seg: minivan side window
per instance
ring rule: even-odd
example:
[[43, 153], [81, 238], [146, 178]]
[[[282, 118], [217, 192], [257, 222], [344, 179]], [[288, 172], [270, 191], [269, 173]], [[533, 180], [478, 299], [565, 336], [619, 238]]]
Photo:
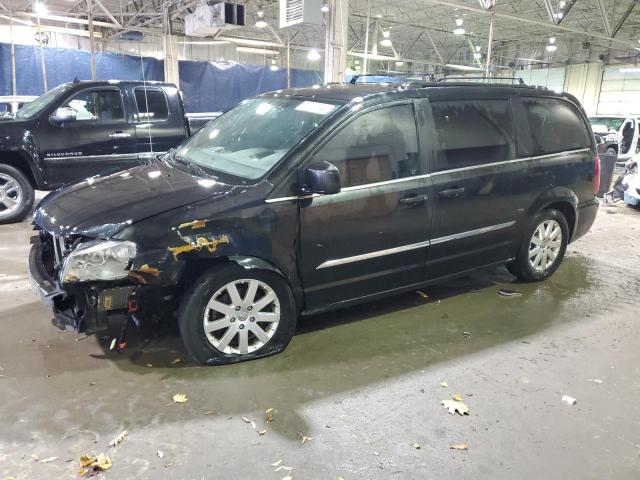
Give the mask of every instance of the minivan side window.
[[522, 99], [526, 110], [532, 139], [533, 149], [532, 155], [543, 155], [590, 147], [591, 143], [586, 125], [577, 110], [569, 103], [561, 99], [537, 97], [526, 97]]
[[423, 174], [419, 152], [414, 110], [412, 105], [399, 105], [379, 109], [362, 114], [337, 133], [314, 157], [314, 161], [328, 161], [339, 169], [342, 187], [352, 187]]
[[76, 112], [76, 121], [89, 121], [104, 122], [123, 121], [125, 117], [124, 114], [124, 109], [120, 92], [116, 90], [109, 90], [99, 91], [94, 90], [79, 92], [63, 105], [71, 108]]
[[433, 170], [440, 171], [479, 165], [515, 159], [516, 153], [516, 143], [510, 105], [508, 100], [462, 100], [458, 101], [436, 101], [431, 104], [437, 140], [436, 147], [436, 160]]
[[139, 88], [134, 89], [135, 94], [135, 98], [138, 110], [138, 117], [141, 122], [154, 122], [168, 120], [169, 112], [166, 96], [162, 90]]

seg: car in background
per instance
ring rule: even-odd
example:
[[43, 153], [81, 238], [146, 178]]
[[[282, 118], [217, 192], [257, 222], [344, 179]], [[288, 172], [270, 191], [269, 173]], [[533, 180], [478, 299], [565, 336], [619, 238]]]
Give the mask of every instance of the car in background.
[[20, 108], [36, 99], [38, 96], [0, 96], [0, 118], [6, 117], [10, 117], [16, 113]]
[[488, 266], [506, 264], [509, 271], [524, 281], [541, 281], [552, 275], [563, 259], [568, 244], [588, 233], [598, 211], [599, 159], [587, 116], [574, 96], [536, 88], [495, 85], [422, 83], [401, 88], [396, 85], [331, 85], [274, 92], [245, 101], [219, 117], [175, 149], [146, 165], [88, 180], [48, 195], [34, 214], [35, 229], [29, 263], [34, 290], [52, 308], [57, 328], [96, 334], [125, 321], [116, 345], [124, 347], [126, 326], [158, 318], [177, 319], [185, 346], [195, 360], [207, 364], [232, 363], [282, 352], [294, 335], [298, 315], [308, 315], [423, 287]]
[[613, 154], [618, 154], [618, 161], [623, 162], [631, 158], [638, 152], [639, 146], [639, 128], [637, 116], [614, 115], [597, 115], [589, 118], [595, 136], [599, 144], [605, 146], [599, 146], [600, 153]]

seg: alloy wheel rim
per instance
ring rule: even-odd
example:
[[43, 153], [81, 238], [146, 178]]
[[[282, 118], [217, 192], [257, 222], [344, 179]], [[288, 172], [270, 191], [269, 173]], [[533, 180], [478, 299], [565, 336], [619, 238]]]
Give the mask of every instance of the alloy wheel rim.
[[560, 251], [562, 244], [562, 230], [559, 223], [554, 220], [547, 220], [540, 224], [534, 232], [530, 241], [528, 254], [529, 264], [534, 271], [543, 272], [549, 268], [555, 263]]
[[3, 173], [0, 173], [0, 218], [9, 216], [19, 209], [23, 200], [23, 192], [22, 188], [15, 178]]
[[211, 345], [219, 351], [226, 354], [248, 354], [254, 352], [268, 343], [276, 332], [280, 321], [280, 301], [274, 290], [264, 282], [254, 279], [239, 279], [228, 283], [216, 291], [209, 300], [204, 310], [203, 325], [205, 334]]

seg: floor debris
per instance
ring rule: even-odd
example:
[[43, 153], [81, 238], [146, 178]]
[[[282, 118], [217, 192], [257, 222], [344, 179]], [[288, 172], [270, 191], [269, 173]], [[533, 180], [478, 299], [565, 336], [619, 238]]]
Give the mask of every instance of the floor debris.
[[469, 409], [467, 405], [462, 402], [453, 400], [446, 400], [442, 400], [442, 404], [446, 410], [448, 410], [451, 415], [457, 413], [460, 415], [469, 415]]
[[114, 438], [109, 442], [109, 446], [114, 447], [120, 444], [125, 438], [128, 434], [129, 433], [125, 430], [122, 432]]
[[577, 401], [575, 398], [565, 395], [562, 397], [562, 401], [570, 405], [575, 405]]
[[448, 384], [446, 380], [444, 382], [443, 380], [440, 384], [441, 387], [446, 388], [448, 387]]
[[449, 448], [455, 450], [468, 450], [468, 445], [465, 443], [461, 443], [463, 444], [458, 444], [450, 445]]
[[429, 295], [421, 291], [416, 291], [416, 292], [421, 298], [426, 300], [430, 298]]
[[498, 292], [500, 295], [510, 297], [521, 296], [524, 295], [520, 292], [514, 290], [504, 289], [500, 289]]
[[461, 394], [457, 393], [452, 396], [453, 400], [457, 401], [458, 402], [462, 402], [463, 400], [463, 398]]
[[593, 383], [602, 384], [603, 382], [603, 380], [601, 379], [588, 379], [588, 381]]
[[421, 449], [421, 444], [415, 443], [412, 445], [414, 449]]
[[182, 393], [177, 393], [172, 397], [173, 401], [166, 406], [169, 406], [176, 403], [184, 403], [188, 401], [188, 398], [186, 394]]
[[95, 455], [85, 455], [80, 456], [80, 461], [81, 467], [79, 471], [79, 475], [84, 477], [93, 476], [98, 473], [108, 470], [112, 467], [112, 462], [108, 455], [103, 454]]

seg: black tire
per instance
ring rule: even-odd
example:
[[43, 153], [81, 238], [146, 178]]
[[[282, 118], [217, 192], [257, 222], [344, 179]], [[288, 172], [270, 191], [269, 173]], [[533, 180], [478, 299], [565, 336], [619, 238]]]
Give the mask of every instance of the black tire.
[[[0, 164], [0, 224], [16, 223], [20, 221], [31, 212], [33, 206], [35, 195], [33, 187], [27, 177], [20, 170], [8, 165]], [[15, 189], [7, 192], [2, 188], [11, 181], [15, 182], [20, 188], [20, 203], [8, 214], [9, 208], [3, 202], [6, 198], [15, 199], [19, 196]]]
[[[530, 282], [535, 282], [544, 280], [552, 275], [557, 269], [563, 260], [567, 247], [569, 236], [569, 229], [567, 221], [565, 217], [560, 211], [553, 209], [549, 209], [540, 212], [535, 215], [524, 237], [516, 258], [511, 262], [507, 263], [507, 269], [521, 281]], [[555, 221], [560, 226], [562, 239], [560, 241], [560, 245], [555, 258], [546, 268], [539, 270], [534, 268], [530, 261], [530, 248], [535, 246], [532, 242], [534, 235], [540, 226], [549, 221]]]
[[[178, 319], [180, 332], [186, 349], [196, 362], [209, 365], [230, 364], [269, 356], [280, 352], [286, 348], [295, 333], [297, 317], [294, 299], [289, 286], [281, 276], [274, 272], [266, 270], [252, 269], [247, 270], [234, 264], [214, 267], [204, 272], [185, 294], [179, 309]], [[204, 325], [205, 308], [213, 295], [229, 283], [239, 280], [256, 280], [268, 286], [275, 294], [279, 303], [280, 319], [270, 339], [263, 345], [248, 353], [223, 352], [215, 347], [205, 332]], [[238, 328], [245, 328], [250, 341], [260, 341], [253, 332], [255, 327], [268, 329], [273, 324], [256, 322], [250, 325], [249, 321], [252, 317], [243, 319], [231, 317]], [[216, 335], [224, 337], [228, 330], [219, 329], [215, 331]], [[237, 335], [237, 346], [232, 348], [240, 349], [240, 336], [237, 332], [233, 337], [234, 342]], [[251, 315], [243, 309], [238, 315]], [[239, 290], [240, 295], [244, 297], [246, 293]], [[228, 303], [222, 299], [221, 303]], [[218, 320], [211, 317], [211, 321]]]
[[606, 150], [606, 154], [609, 155], [614, 156], [612, 155], [617, 155], [617, 150], [615, 148], [611, 147], [610, 147]]

